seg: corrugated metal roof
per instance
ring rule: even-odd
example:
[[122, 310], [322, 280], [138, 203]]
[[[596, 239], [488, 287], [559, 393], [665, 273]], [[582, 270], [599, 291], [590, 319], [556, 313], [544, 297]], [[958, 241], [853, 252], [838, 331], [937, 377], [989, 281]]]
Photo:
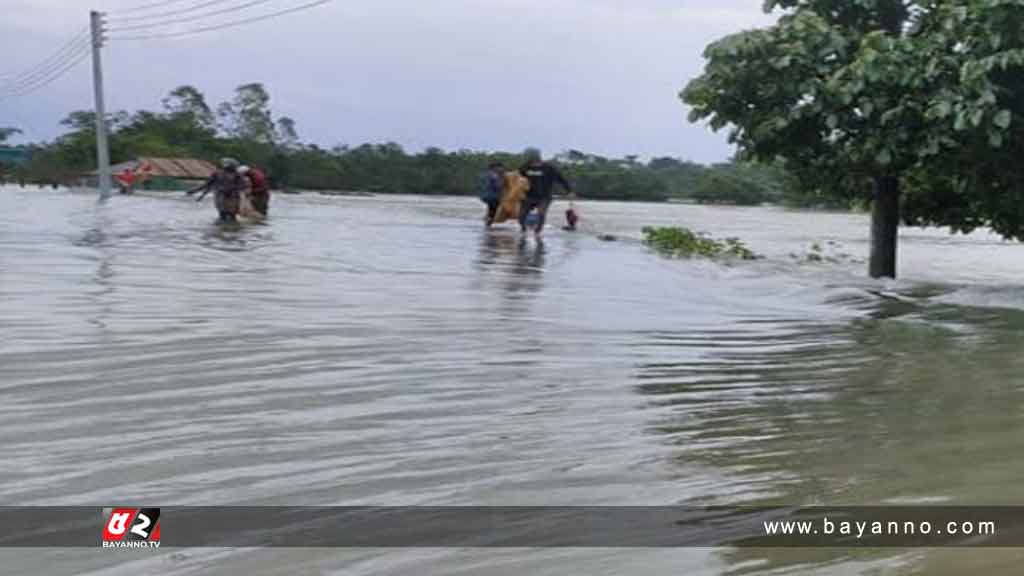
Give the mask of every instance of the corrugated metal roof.
[[152, 175], [177, 178], [192, 179], [206, 179], [217, 169], [213, 164], [204, 160], [185, 158], [170, 158], [142, 157], [138, 159], [140, 167], [150, 166]]
[[[127, 161], [129, 162], [118, 163], [120, 164], [111, 165], [111, 172], [116, 174], [125, 170], [130, 170], [134, 171], [138, 165], [138, 161]], [[92, 172], [92, 174], [96, 174], [96, 172]]]
[[[216, 169], [215, 165], [204, 160], [187, 158], [140, 157], [136, 160], [122, 163], [110, 167], [113, 174], [126, 170], [127, 169], [134, 171], [148, 166], [150, 175], [156, 177], [166, 177], [183, 179], [206, 180]], [[95, 175], [97, 171], [89, 173]]]

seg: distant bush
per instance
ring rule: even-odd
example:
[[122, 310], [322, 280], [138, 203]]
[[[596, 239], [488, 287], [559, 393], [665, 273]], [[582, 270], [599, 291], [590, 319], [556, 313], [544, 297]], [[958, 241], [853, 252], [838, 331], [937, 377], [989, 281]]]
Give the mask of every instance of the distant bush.
[[[165, 97], [162, 109], [111, 113], [109, 139], [111, 160], [114, 164], [144, 156], [201, 158], [214, 161], [226, 156], [245, 160], [248, 165], [263, 167], [274, 188], [438, 195], [477, 196], [480, 174], [491, 161], [501, 160], [509, 170], [519, 168], [525, 159], [518, 153], [465, 150], [449, 151], [434, 147], [411, 153], [395, 142], [326, 148], [300, 141], [294, 120], [275, 116], [269, 106], [270, 94], [262, 84], [252, 83], [239, 86], [233, 99], [216, 105], [207, 102], [203, 93], [193, 86], [180, 86]], [[641, 158], [635, 155], [613, 158], [570, 149], [550, 159], [559, 166], [582, 198], [660, 202], [671, 199], [692, 199], [700, 202], [751, 205], [767, 202], [781, 202], [791, 186], [789, 172], [780, 164], [769, 165], [735, 161], [706, 166], [673, 157]], [[53, 141], [32, 144], [30, 161], [19, 166], [13, 176], [33, 183], [74, 182], [95, 168], [95, 112], [72, 111], [60, 124], [67, 130]], [[14, 132], [0, 128], [0, 140]], [[792, 193], [795, 202], [804, 202], [804, 196]]]
[[644, 243], [663, 254], [676, 257], [737, 258], [744, 260], [753, 260], [761, 258], [736, 238], [728, 238], [724, 240], [716, 240], [701, 233], [695, 233], [688, 229], [680, 227], [646, 227], [642, 229], [644, 236]]
[[696, 190], [693, 195], [693, 199], [701, 203], [718, 203], [754, 206], [766, 202], [768, 198], [763, 187], [755, 182], [721, 169], [713, 169], [702, 175], [698, 182]]

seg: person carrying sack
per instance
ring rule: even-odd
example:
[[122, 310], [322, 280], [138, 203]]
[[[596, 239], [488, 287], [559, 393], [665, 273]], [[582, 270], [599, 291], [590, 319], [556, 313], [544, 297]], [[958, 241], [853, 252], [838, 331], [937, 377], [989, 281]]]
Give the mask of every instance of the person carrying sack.
[[246, 181], [238, 172], [239, 162], [231, 158], [224, 158], [221, 162], [221, 168], [212, 174], [204, 184], [197, 188], [186, 192], [187, 196], [201, 191], [203, 192], [196, 201], [201, 202], [212, 189], [215, 193], [215, 204], [218, 211], [220, 223], [232, 223], [237, 221], [237, 217], [240, 207], [240, 195], [246, 187]]

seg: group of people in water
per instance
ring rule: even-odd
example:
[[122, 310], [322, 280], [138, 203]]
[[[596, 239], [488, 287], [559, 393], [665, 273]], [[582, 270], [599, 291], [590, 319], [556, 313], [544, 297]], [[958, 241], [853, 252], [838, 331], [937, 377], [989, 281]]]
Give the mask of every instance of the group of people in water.
[[[480, 180], [480, 199], [488, 206], [485, 219], [487, 227], [515, 218], [524, 234], [532, 223], [536, 237], [541, 237], [553, 199], [556, 186], [562, 188], [572, 200], [576, 198], [573, 188], [558, 168], [543, 159], [539, 151], [529, 150], [526, 155], [526, 161], [518, 170], [508, 171], [500, 161], [491, 162]], [[249, 219], [265, 219], [269, 212], [270, 192], [266, 175], [262, 170], [244, 165], [234, 158], [223, 158], [218, 169], [200, 186], [186, 192], [189, 196], [202, 192], [196, 201], [202, 201], [209, 192], [214, 192], [215, 205], [222, 223], [234, 223], [241, 217]], [[566, 230], [575, 230], [579, 218], [571, 203], [566, 215]], [[534, 221], [530, 221], [533, 212], [537, 214]]]
[[[575, 192], [566, 178], [553, 164], [544, 161], [539, 151], [530, 149], [526, 154], [526, 162], [516, 171], [507, 171], [503, 163], [499, 161], [490, 163], [487, 170], [480, 178], [480, 198], [487, 206], [485, 221], [488, 227], [512, 218], [517, 220], [523, 233], [527, 232], [529, 221], [532, 213], [536, 211], [536, 220], [534, 224], [534, 234], [539, 237], [543, 233], [548, 211], [552, 203], [556, 185], [562, 188], [571, 198], [575, 199]], [[571, 205], [566, 214], [566, 230], [575, 230], [578, 218], [574, 209]]]
[[262, 219], [267, 217], [269, 209], [270, 191], [265, 173], [260, 169], [243, 165], [238, 160], [231, 158], [223, 158], [219, 170], [214, 172], [204, 184], [185, 193], [191, 195], [202, 192], [197, 201], [201, 201], [212, 190], [221, 223], [235, 223], [239, 216], [252, 219]]

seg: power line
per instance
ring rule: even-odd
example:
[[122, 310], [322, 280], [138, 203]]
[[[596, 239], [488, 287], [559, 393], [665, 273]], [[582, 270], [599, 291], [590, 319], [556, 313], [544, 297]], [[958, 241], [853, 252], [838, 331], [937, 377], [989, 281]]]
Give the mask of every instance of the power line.
[[88, 38], [81, 38], [76, 42], [63, 48], [58, 57], [51, 57], [46, 62], [32, 69], [5, 83], [0, 83], [0, 93], [17, 91], [26, 86], [32, 85], [39, 80], [47, 77], [53, 70], [58, 69], [81, 54], [90, 47], [91, 43]]
[[60, 59], [68, 51], [87, 38], [89, 32], [88, 28], [83, 28], [55, 52], [43, 60], [32, 66], [20, 72], [12, 73], [8, 73], [0, 75], [0, 82], [16, 82], [20, 79], [30, 75], [40, 69], [48, 67], [55, 61]]
[[[268, 3], [275, 0], [252, 0], [243, 4], [187, 17], [167, 20], [160, 22], [147, 23], [116, 27], [112, 28], [110, 32], [115, 32], [127, 30], [133, 30], [146, 29], [173, 24], [191, 22], [203, 19], [212, 16], [229, 13], [248, 8]], [[217, 3], [222, 3], [223, 0], [217, 0]]]
[[0, 100], [4, 100], [23, 96], [37, 91], [51, 84], [66, 74], [87, 58], [90, 54], [90, 50], [84, 50], [75, 58], [71, 60], [60, 68], [53, 70], [49, 76], [41, 79], [33, 84], [24, 86], [15, 91], [6, 93], [0, 93]]
[[124, 21], [128, 22], [135, 21], [143, 21], [166, 17], [172, 17], [196, 11], [208, 7], [227, 2], [232, 0], [205, 0], [192, 6], [179, 8], [172, 10], [143, 15], [121, 16], [116, 15], [111, 16], [111, 21]]
[[146, 4], [120, 10], [120, 12], [129, 13], [141, 12], [155, 8], [159, 8], [174, 4], [178, 4], [191, 0], [163, 0], [163, 1]]
[[35, 90], [40, 87], [48, 84], [61, 76], [80, 62], [89, 55], [89, 49], [84, 49], [69, 58], [59, 66], [51, 69], [27, 82], [0, 90], [0, 96], [8, 96], [19, 95]]
[[234, 21], [224, 22], [214, 26], [209, 26], [176, 32], [160, 33], [132, 36], [117, 36], [111, 37], [111, 40], [126, 40], [131, 41], [178, 37], [208, 32], [258, 22], [301, 11], [310, 9], [327, 3], [334, 0], [317, 0], [299, 6], [255, 17]]
[[55, 61], [48, 66], [34, 71], [30, 74], [20, 78], [16, 81], [0, 85], [0, 93], [16, 92], [27, 86], [31, 86], [42, 79], [48, 78], [51, 73], [55, 70], [59, 70], [65, 65], [89, 49], [89, 43], [86, 41], [76, 46], [75, 50], [68, 52], [65, 56], [60, 59]]
[[33, 77], [47, 71], [57, 65], [59, 65], [75, 54], [85, 46], [91, 45], [90, 39], [86, 36], [74, 39], [48, 58], [36, 64], [36, 65], [17, 74], [12, 74], [8, 76], [9, 79], [0, 83], [0, 88], [13, 85], [27, 81]]

